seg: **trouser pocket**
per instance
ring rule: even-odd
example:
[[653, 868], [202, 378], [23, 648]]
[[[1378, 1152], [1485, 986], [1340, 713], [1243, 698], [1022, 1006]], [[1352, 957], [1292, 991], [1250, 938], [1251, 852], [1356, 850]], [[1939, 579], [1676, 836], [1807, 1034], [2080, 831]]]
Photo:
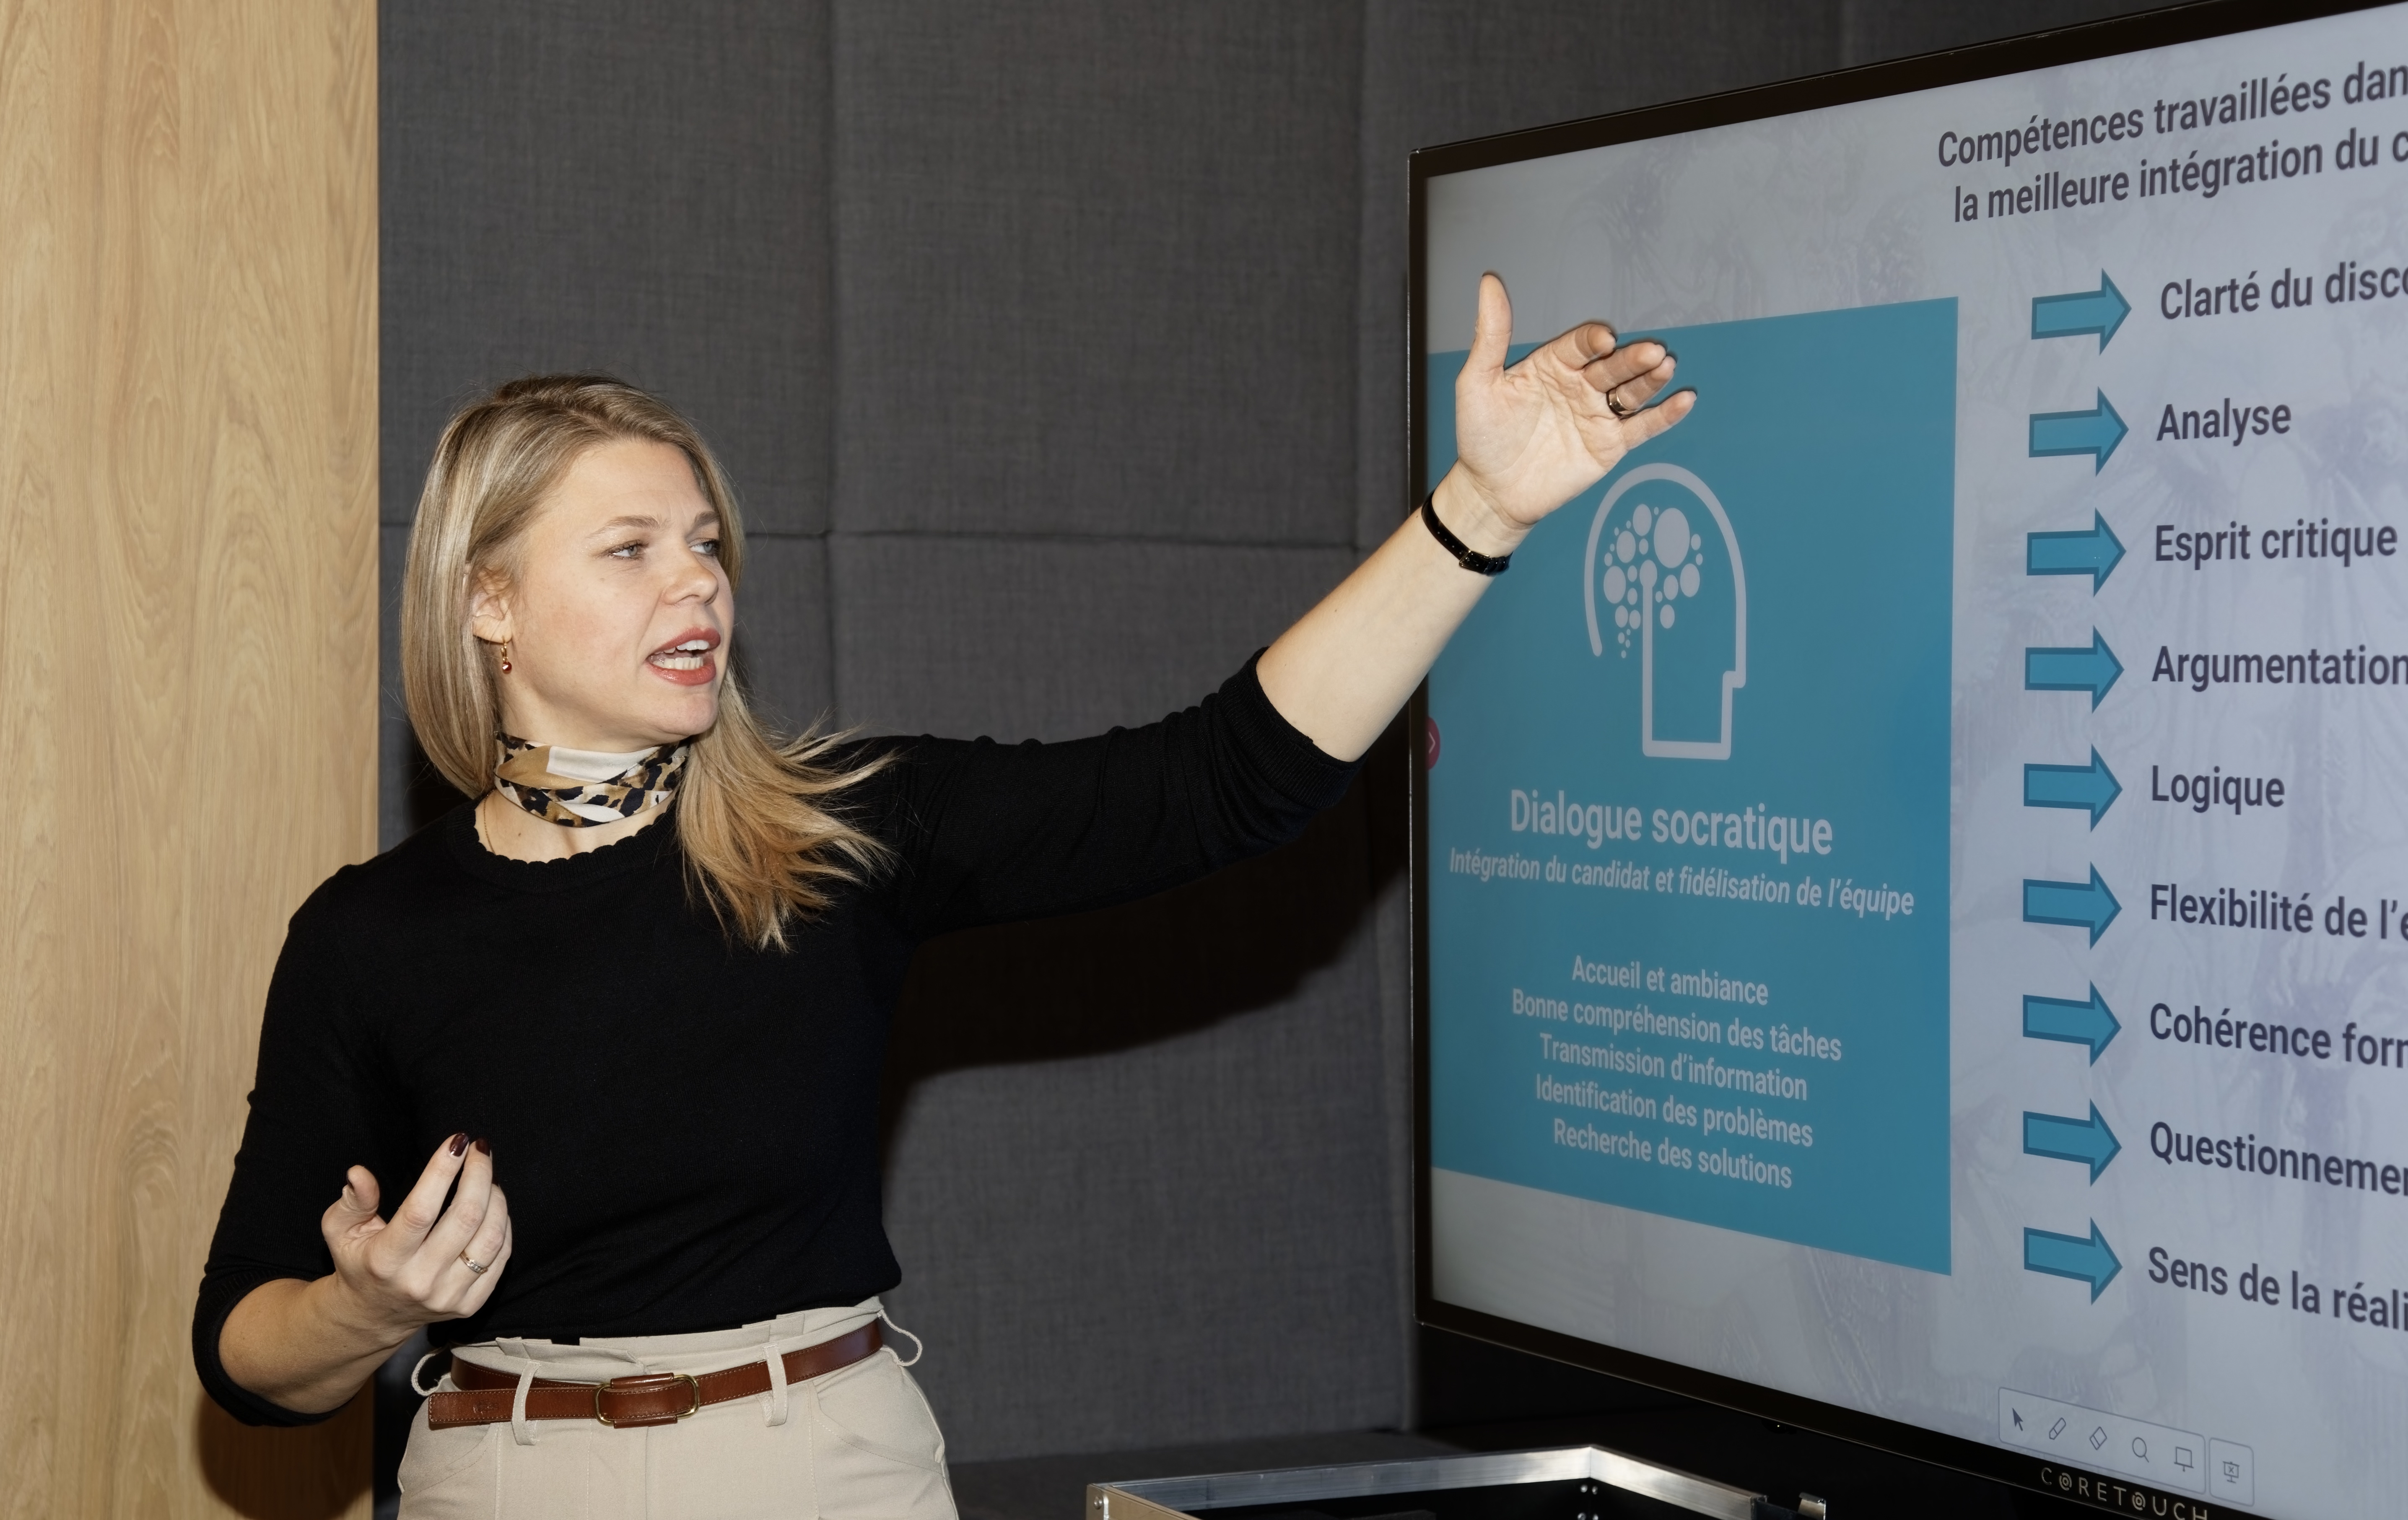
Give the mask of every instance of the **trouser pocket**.
[[814, 1382], [812, 1391], [814, 1484], [819, 1513], [826, 1520], [897, 1515], [911, 1520], [951, 1520], [955, 1512], [945, 1472], [944, 1442], [924, 1396], [891, 1350], [882, 1350], [861, 1362]]
[[[508, 1427], [472, 1426], [436, 1430], [428, 1426], [428, 1406], [422, 1402], [413, 1421], [398, 1475], [402, 1520], [453, 1520], [454, 1516], [492, 1515], [495, 1500], [496, 1465], [492, 1438]], [[439, 1386], [452, 1388], [448, 1377]]]

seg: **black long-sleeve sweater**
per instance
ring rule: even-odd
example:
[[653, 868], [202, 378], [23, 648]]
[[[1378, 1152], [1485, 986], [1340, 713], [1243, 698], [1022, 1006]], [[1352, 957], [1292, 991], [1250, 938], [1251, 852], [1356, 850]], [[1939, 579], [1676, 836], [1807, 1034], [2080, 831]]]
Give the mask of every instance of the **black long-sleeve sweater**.
[[445, 1136], [488, 1136], [513, 1220], [514, 1254], [490, 1303], [476, 1316], [432, 1326], [437, 1341], [681, 1333], [738, 1326], [797, 1309], [849, 1305], [895, 1286], [901, 1275], [882, 1230], [876, 1128], [880, 1067], [909, 959], [919, 940], [953, 928], [1103, 906], [1168, 887], [1284, 841], [1342, 794], [1354, 769], [1322, 753], [1270, 706], [1249, 664], [1211, 698], [1153, 724], [1068, 743], [878, 739], [896, 762], [844, 796], [846, 815], [892, 848], [896, 863], [795, 930], [781, 954], [735, 946], [688, 892], [674, 815], [624, 840], [564, 861], [519, 863], [485, 850], [465, 805], [372, 862], [338, 870], [294, 914], [268, 994], [250, 1116], [198, 1296], [193, 1344], [204, 1387], [247, 1423], [308, 1422], [230, 1381], [217, 1353], [227, 1313], [261, 1283], [332, 1271], [318, 1223], [355, 1163], [377, 1175], [388, 1216]]

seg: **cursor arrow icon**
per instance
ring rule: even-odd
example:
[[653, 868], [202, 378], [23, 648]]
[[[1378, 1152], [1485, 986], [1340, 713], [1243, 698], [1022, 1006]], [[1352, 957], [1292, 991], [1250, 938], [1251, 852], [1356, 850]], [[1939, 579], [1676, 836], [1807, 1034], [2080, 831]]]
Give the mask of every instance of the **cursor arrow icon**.
[[2089, 454], [2094, 457], [2094, 474], [2100, 470], [2126, 434], [2127, 428], [2102, 392], [2097, 392], [2095, 408], [2088, 410], [2034, 414], [2029, 417], [2028, 453], [2034, 457]]

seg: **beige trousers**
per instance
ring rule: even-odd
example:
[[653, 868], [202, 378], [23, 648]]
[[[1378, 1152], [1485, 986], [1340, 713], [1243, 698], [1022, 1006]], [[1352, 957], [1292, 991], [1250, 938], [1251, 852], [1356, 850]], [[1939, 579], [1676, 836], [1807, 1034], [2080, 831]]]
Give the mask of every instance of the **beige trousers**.
[[[752, 1520], [755, 1517], [822, 1517], [836, 1520], [955, 1520], [941, 1438], [924, 1397], [891, 1346], [850, 1367], [752, 1398], [713, 1405], [672, 1426], [616, 1429], [590, 1421], [525, 1421], [432, 1431], [421, 1408], [400, 1470], [401, 1520]], [[642, 1372], [703, 1372], [765, 1359], [781, 1380], [784, 1353], [841, 1336], [882, 1315], [875, 1298], [853, 1308], [800, 1312], [734, 1330], [675, 1336], [587, 1340], [578, 1346], [509, 1339], [457, 1348], [458, 1355], [480, 1366], [512, 1374], [593, 1382]]]

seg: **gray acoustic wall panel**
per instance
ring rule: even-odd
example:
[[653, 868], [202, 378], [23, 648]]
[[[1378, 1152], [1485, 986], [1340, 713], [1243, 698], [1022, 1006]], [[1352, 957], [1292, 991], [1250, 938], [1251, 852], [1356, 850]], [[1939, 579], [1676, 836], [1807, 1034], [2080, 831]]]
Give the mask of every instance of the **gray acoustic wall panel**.
[[880, 731], [983, 735], [1006, 740], [1068, 738], [1156, 718], [1209, 693], [1340, 579], [1353, 563], [1347, 551], [998, 538], [838, 537], [831, 547], [838, 697], [843, 722]]
[[836, 27], [838, 317], [841, 363], [837, 526], [848, 530], [926, 529], [1175, 538], [1226, 541], [1344, 543], [1351, 536], [1356, 102], [1361, 12], [1352, 5], [1210, 0], [1143, 6], [1079, 2], [1005, 7], [943, 0], [839, 3]]
[[760, 710], [779, 731], [792, 735], [835, 716], [827, 544], [823, 537], [749, 534], [742, 583], [736, 597], [735, 659]]
[[1841, 47], [1844, 63], [1852, 65], [1960, 47], [2036, 31], [2081, 24], [2113, 16], [2158, 7], [2164, 0], [2019, 0], [2008, 5], [1990, 0], [1842, 0]]
[[799, 532], [824, 526], [829, 409], [826, 6], [805, 0], [690, 0], [667, 10], [638, 0], [410, 0], [380, 7], [384, 499], [389, 521], [407, 520], [437, 432], [451, 409], [503, 379], [527, 371], [601, 367], [659, 391], [691, 414], [725, 457], [756, 525]]
[[409, 527], [388, 523], [380, 525], [379, 839], [386, 849], [408, 836], [433, 812], [460, 800], [460, 796], [434, 776], [408, 726], [403, 696], [399, 665], [399, 609]]

